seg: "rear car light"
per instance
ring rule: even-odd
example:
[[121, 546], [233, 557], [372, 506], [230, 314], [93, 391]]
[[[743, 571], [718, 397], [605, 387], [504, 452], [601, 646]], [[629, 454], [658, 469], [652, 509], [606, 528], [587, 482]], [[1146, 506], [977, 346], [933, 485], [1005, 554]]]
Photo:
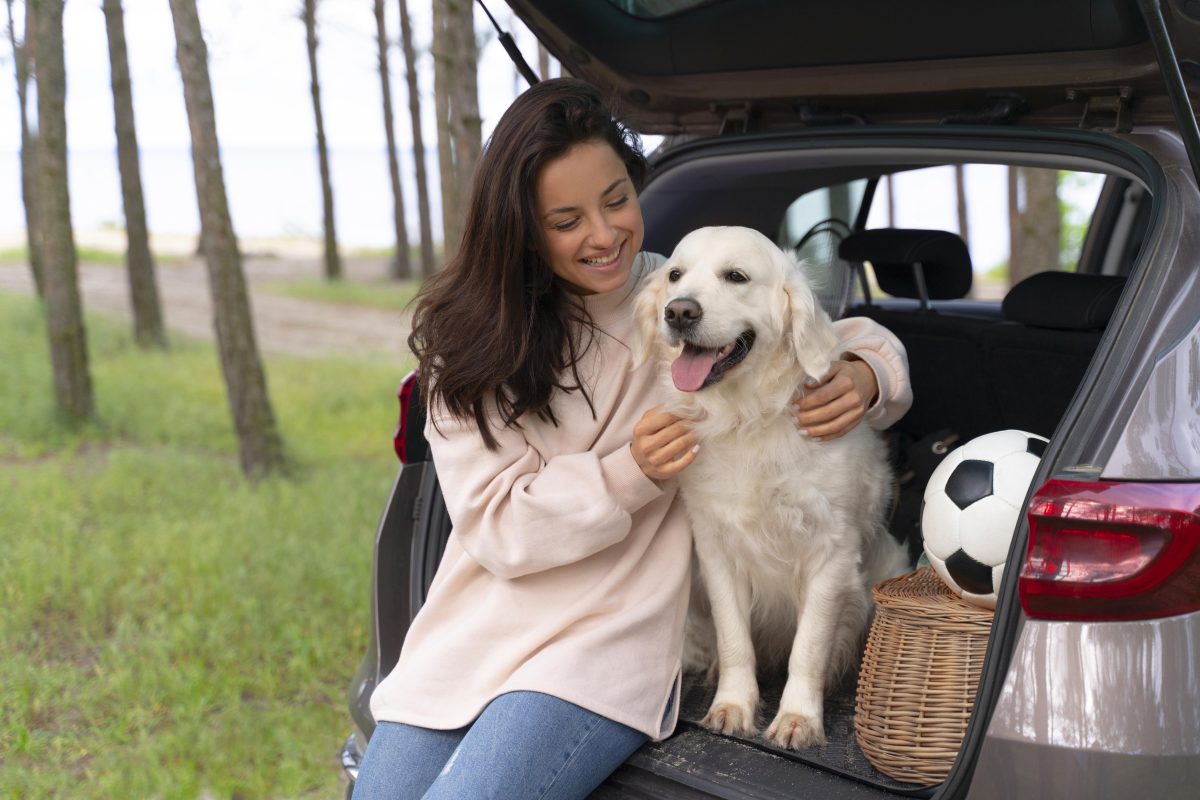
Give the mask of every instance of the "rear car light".
[[1019, 597], [1026, 614], [1035, 618], [1083, 620], [1124, 620], [1163, 617], [1200, 609], [1200, 483], [1087, 482], [1052, 480], [1040, 488], [1029, 505], [1030, 532], [1027, 551], [1018, 582]]
[[413, 392], [417, 382], [417, 371], [410, 371], [402, 380], [398, 388], [397, 393], [399, 404], [399, 416], [393, 439], [395, 453], [402, 464], [407, 462], [405, 446], [407, 434], [407, 427], [408, 413], [412, 398]]

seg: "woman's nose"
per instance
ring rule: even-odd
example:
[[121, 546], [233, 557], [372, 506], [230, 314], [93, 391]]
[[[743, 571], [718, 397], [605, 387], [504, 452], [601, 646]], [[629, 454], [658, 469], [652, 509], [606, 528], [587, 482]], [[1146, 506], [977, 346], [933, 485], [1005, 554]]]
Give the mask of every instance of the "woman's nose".
[[590, 244], [598, 249], [605, 249], [613, 244], [616, 239], [616, 231], [604, 214], [598, 214], [590, 226], [589, 235]]

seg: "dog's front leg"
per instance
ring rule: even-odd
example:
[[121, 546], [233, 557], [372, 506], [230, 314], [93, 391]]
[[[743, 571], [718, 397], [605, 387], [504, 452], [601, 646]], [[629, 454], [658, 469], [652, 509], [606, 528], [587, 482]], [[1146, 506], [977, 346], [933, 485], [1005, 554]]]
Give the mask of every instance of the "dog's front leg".
[[711, 537], [718, 534], [697, 530], [695, 538], [697, 553], [714, 620], [718, 659], [718, 686], [713, 702], [701, 723], [707, 728], [728, 735], [752, 735], [757, 732], [755, 720], [759, 699], [755, 658], [750, 627], [750, 586], [743, 580], [739, 580], [724, 554]]
[[784, 748], [794, 749], [826, 743], [823, 722], [823, 697], [827, 663], [840, 612], [840, 593], [845, 589], [847, 576], [831, 565], [810, 575], [805, 582], [795, 637], [789, 660], [788, 679], [781, 698], [778, 712], [767, 731], [766, 738]]

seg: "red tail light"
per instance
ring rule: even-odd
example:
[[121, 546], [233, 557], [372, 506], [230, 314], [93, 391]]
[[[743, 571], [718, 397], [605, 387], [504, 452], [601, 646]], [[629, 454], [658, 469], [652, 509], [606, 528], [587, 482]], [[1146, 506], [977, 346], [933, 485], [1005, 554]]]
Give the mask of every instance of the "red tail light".
[[399, 418], [394, 434], [394, 450], [401, 463], [407, 463], [405, 447], [407, 432], [407, 419], [413, 391], [416, 385], [417, 377], [416, 371], [411, 371], [402, 380], [398, 388], [397, 393], [399, 404]]
[[1175, 483], [1082, 482], [1050, 480], [1036, 493], [1029, 507], [1030, 537], [1018, 585], [1022, 606], [1029, 617], [1083, 620], [1123, 620], [1162, 617], [1200, 609], [1200, 483]]

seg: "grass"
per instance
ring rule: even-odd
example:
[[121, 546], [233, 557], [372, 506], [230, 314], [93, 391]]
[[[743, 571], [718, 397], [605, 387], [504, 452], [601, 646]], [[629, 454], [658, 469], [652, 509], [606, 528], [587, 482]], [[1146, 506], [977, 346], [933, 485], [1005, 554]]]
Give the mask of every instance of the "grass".
[[[87, 246], [77, 246], [76, 250], [78, 262], [109, 265], [124, 266], [126, 262], [126, 255], [124, 251], [117, 251]], [[29, 252], [26, 245], [0, 250], [0, 263], [12, 263], [29, 264]], [[180, 261], [182, 257], [172, 254], [153, 254], [156, 263], [171, 263]]]
[[302, 299], [345, 305], [355, 305], [392, 310], [403, 310], [415, 296], [420, 286], [420, 281], [353, 281], [344, 279], [333, 281], [317, 278], [301, 279], [267, 283], [262, 288], [269, 292]]
[[252, 484], [242, 479], [215, 353], [209, 344], [178, 342], [169, 353], [143, 353], [133, 345], [124, 325], [89, 317], [89, 346], [100, 422], [67, 427], [55, 416], [41, 308], [32, 300], [0, 292], [0, 588], [0, 798], [290, 798], [341, 797], [338, 749], [348, 729], [344, 692], [366, 644], [370, 558], [374, 526], [396, 468], [390, 449], [398, 371], [382, 363], [345, 360], [268, 359], [270, 387], [292, 465], [289, 475]]

